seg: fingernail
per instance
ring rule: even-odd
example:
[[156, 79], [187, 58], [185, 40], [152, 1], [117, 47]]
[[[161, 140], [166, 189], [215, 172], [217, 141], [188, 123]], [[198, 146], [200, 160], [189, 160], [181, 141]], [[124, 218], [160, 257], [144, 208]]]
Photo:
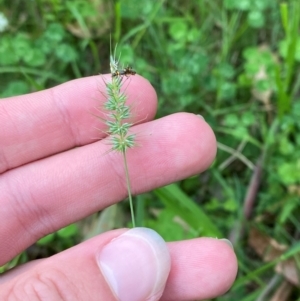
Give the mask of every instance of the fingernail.
[[165, 241], [153, 230], [146, 228], [133, 228], [113, 240], [105, 246], [97, 257], [97, 262], [100, 269], [111, 290], [116, 298], [121, 301], [134, 301], [147, 300], [151, 301], [158, 300], [163, 292], [170, 269], [171, 262], [169, 252]]
[[204, 120], [205, 120], [203, 116], [199, 114], [197, 114], [198, 117]]
[[222, 238], [224, 239], [220, 239], [220, 240], [225, 242], [226, 243], [233, 249], [234, 249], [232, 244], [228, 239]]

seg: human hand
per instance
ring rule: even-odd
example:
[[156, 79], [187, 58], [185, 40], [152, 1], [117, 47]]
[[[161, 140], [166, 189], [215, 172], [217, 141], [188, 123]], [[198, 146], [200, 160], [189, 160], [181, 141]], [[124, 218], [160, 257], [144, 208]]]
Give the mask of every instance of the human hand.
[[[107, 152], [111, 145], [105, 140], [94, 141], [95, 137], [104, 138], [105, 125], [93, 116], [104, 101], [104, 97], [98, 90], [104, 91], [103, 80], [99, 76], [75, 80], [48, 90], [0, 101], [0, 202], [0, 265], [2, 265], [43, 236], [89, 215], [125, 198], [127, 193], [121, 155], [114, 152]], [[234, 281], [238, 269], [234, 250], [225, 241], [212, 238], [202, 238], [165, 244], [153, 230], [136, 228], [132, 230], [120, 229], [105, 233], [49, 258], [28, 263], [0, 276], [0, 300], [116, 300], [112, 292], [114, 285], [111, 281], [107, 267], [111, 267], [115, 280], [120, 286], [119, 300], [196, 300], [212, 298], [226, 292]], [[133, 105], [136, 122], [143, 121], [131, 129], [138, 134], [138, 146], [128, 151], [128, 163], [133, 193], [138, 194], [179, 180], [204, 171], [213, 160], [216, 152], [216, 142], [213, 132], [204, 120], [192, 114], [178, 113], [153, 121], [156, 110], [157, 100], [155, 92], [150, 84], [140, 76], [131, 76], [127, 91], [129, 97], [128, 102]], [[171, 268], [168, 280], [169, 267], [169, 253], [171, 260]]]

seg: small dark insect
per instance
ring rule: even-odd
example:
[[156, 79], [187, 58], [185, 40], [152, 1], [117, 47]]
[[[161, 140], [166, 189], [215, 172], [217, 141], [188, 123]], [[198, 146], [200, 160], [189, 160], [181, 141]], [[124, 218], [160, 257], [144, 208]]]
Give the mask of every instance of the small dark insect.
[[121, 75], [120, 71], [118, 70], [116, 70], [113, 74], [112, 72], [112, 77], [117, 77]]
[[132, 69], [132, 68], [128, 66], [127, 68], [126, 66], [126, 68], [122, 70], [124, 74], [122, 74], [126, 76], [131, 75], [135, 75], [136, 73], [136, 71]]
[[130, 75], [135, 75], [136, 73], [136, 71], [132, 69], [132, 68], [128, 66], [129, 67], [127, 67], [122, 70], [116, 70], [112, 75], [112, 77], [124, 76], [124, 74], [127, 78]]

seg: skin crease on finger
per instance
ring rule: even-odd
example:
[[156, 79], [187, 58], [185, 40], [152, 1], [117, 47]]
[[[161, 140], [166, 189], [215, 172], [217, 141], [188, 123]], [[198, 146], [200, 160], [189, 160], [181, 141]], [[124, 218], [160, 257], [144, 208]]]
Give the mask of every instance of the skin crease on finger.
[[[24, 267], [22, 271], [11, 272], [2, 284], [0, 291], [0, 300], [9, 300], [9, 294], [14, 294], [16, 300], [28, 301], [33, 299], [26, 298], [26, 289], [35, 293], [40, 292], [40, 288], [49, 297], [58, 291], [62, 299], [54, 300], [99, 300], [100, 295], [103, 300], [115, 300], [98, 269], [96, 262], [96, 255], [109, 241], [123, 233], [126, 229], [119, 229], [102, 234], [61, 253], [44, 260], [34, 266]], [[161, 301], [175, 301], [211, 299], [227, 291], [234, 281], [237, 271], [237, 263], [235, 255], [231, 247], [223, 241], [212, 238], [199, 238], [186, 241], [167, 243], [171, 257], [171, 271]], [[45, 282], [46, 286], [40, 286]]]

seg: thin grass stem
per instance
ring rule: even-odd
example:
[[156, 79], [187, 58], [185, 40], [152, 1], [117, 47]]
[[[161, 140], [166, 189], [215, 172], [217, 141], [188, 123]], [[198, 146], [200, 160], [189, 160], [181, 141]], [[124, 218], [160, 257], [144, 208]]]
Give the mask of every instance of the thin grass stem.
[[123, 151], [124, 165], [126, 177], [127, 186], [129, 202], [130, 206], [130, 210], [131, 214], [132, 222], [133, 227], [135, 227], [135, 217], [133, 205], [132, 195], [131, 190], [131, 186], [129, 174], [127, 161], [126, 152], [127, 151]]

